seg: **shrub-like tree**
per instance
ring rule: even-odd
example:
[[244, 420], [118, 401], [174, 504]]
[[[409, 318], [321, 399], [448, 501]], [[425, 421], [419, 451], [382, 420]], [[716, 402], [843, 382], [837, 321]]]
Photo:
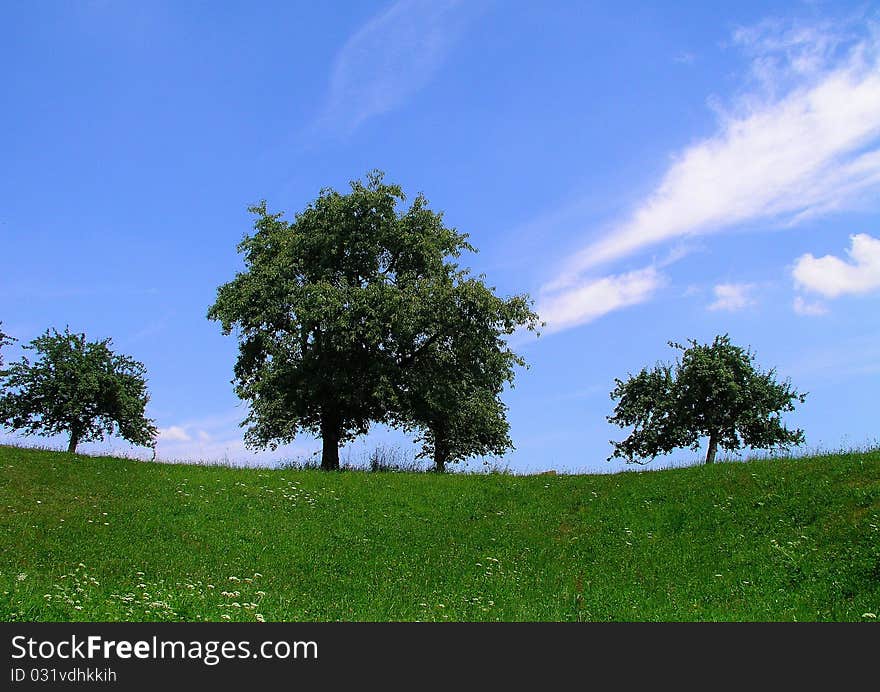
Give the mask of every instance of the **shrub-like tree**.
[[609, 459], [621, 458], [628, 462], [645, 463], [659, 455], [683, 447], [698, 449], [702, 438], [708, 439], [706, 464], [714, 463], [718, 448], [734, 451], [747, 447], [758, 449], [785, 448], [804, 443], [803, 430], [787, 428], [781, 421], [781, 413], [793, 411], [796, 402], [802, 403], [806, 396], [797, 392], [788, 381], [777, 382], [775, 370], [763, 372], [754, 363], [755, 353], [731, 343], [728, 335], [717, 336], [711, 344], [702, 344], [690, 339], [688, 347], [671, 341], [670, 346], [683, 352], [674, 365], [662, 364], [644, 370], [624, 381], [618, 379], [610, 397], [618, 402], [608, 422], [633, 429], [622, 442], [612, 442], [615, 450]]
[[51, 329], [23, 348], [38, 354], [33, 363], [25, 356], [10, 365], [0, 376], [4, 391], [0, 399], [0, 422], [9, 429], [31, 435], [51, 436], [65, 433], [69, 438], [68, 452], [75, 453], [79, 443], [102, 440], [105, 434], [115, 434], [136, 445], [151, 446], [157, 433], [154, 423], [145, 417], [145, 407], [149, 400], [143, 364], [127, 356], [113, 353], [110, 339], [88, 343], [84, 334], [71, 333], [67, 327], [63, 333]]
[[458, 272], [429, 302], [434, 308], [424, 317], [432, 322], [434, 333], [442, 334], [403, 375], [404, 386], [398, 402], [400, 418], [404, 428], [418, 431], [422, 448], [421, 457], [431, 457], [436, 472], [445, 472], [447, 464], [473, 456], [491, 454], [500, 455], [512, 448], [505, 405], [501, 399], [504, 386], [513, 383], [516, 366], [526, 366], [523, 358], [510, 349], [505, 338], [521, 328], [536, 330], [539, 318], [531, 308], [531, 301], [524, 295], [505, 298], [497, 297], [481, 278]]

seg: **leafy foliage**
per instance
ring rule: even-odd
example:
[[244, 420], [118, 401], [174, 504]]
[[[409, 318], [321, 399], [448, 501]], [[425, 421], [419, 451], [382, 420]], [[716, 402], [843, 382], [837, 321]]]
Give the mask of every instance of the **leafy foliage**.
[[[401, 336], [417, 334], [407, 321], [417, 318], [425, 277], [444, 276], [451, 270], [445, 259], [470, 248], [464, 236], [443, 226], [441, 217], [429, 210], [424, 196], [417, 197], [405, 213], [397, 213], [397, 204], [405, 199], [400, 186], [384, 184], [381, 172], [372, 172], [364, 182], [352, 181], [349, 195], [328, 188], [290, 223], [267, 211], [265, 202], [252, 208], [255, 232], [239, 245], [247, 269], [220, 287], [208, 317], [220, 321], [225, 334], [238, 329], [240, 350], [233, 377], [238, 396], [250, 403], [245, 440], [254, 447], [273, 447], [291, 441], [302, 430], [320, 435], [324, 441], [323, 468], [338, 468], [338, 444], [365, 432], [372, 422], [387, 419], [395, 394], [395, 372], [420, 354], [419, 342], [401, 343]], [[425, 344], [432, 335], [418, 335]]]
[[445, 471], [445, 465], [475, 455], [502, 454], [512, 447], [506, 415], [506, 406], [500, 397], [505, 385], [513, 382], [515, 365], [525, 367], [525, 360], [510, 349], [504, 337], [522, 327], [534, 332], [538, 325], [538, 315], [532, 311], [529, 297], [522, 295], [506, 299], [496, 296], [482, 279], [459, 272], [429, 304], [434, 308], [427, 314], [433, 333], [443, 335], [427, 347], [413, 366], [405, 371], [403, 392], [398, 403], [398, 416], [405, 428], [420, 430], [421, 456], [433, 458], [436, 471]]
[[0, 368], [3, 364], [2, 348], [6, 346], [11, 345], [15, 340], [14, 338], [6, 334], [2, 330], [2, 322], [0, 322]]
[[[532, 319], [522, 296], [504, 302], [454, 262], [464, 250], [474, 251], [465, 235], [445, 226], [441, 214], [432, 211], [423, 195], [418, 195], [404, 212], [397, 209], [406, 196], [398, 185], [386, 184], [382, 172], [374, 171], [363, 181], [353, 181], [348, 195], [328, 188], [290, 223], [267, 210], [265, 201], [249, 210], [256, 215], [253, 233], [238, 245], [247, 269], [219, 288], [207, 317], [220, 322], [225, 335], [237, 329], [240, 347], [233, 380], [238, 396], [250, 403], [245, 440], [253, 447], [272, 447], [292, 441], [301, 430], [318, 435], [323, 439], [322, 469], [339, 468], [338, 445], [366, 431], [373, 422], [391, 422], [413, 427], [428, 426], [431, 441], [436, 436], [426, 411], [451, 410], [453, 400], [461, 396], [469, 409], [493, 410], [485, 419], [495, 428], [482, 435], [483, 444], [465, 443], [459, 420], [454, 422], [456, 448], [499, 448], [507, 443], [506, 424], [497, 394], [514, 361], [497, 337], [513, 331], [516, 320]], [[462, 377], [449, 369], [460, 366], [465, 357], [490, 355], [490, 346], [497, 350], [498, 365], [485, 364], [495, 373], [481, 380], [467, 376], [457, 390], [451, 382]], [[430, 401], [414, 415], [409, 409]], [[490, 393], [478, 389], [488, 383]]]
[[70, 439], [69, 451], [74, 453], [79, 442], [96, 441], [114, 433], [136, 445], [151, 446], [157, 432], [153, 422], [145, 417], [145, 407], [149, 399], [146, 386], [144, 365], [130, 357], [112, 353], [110, 339], [88, 343], [84, 334], [73, 334], [66, 328], [62, 334], [52, 329], [23, 347], [38, 354], [33, 363], [25, 356], [2, 373], [0, 380], [5, 390], [0, 399], [0, 422], [9, 429], [44, 436], [67, 434]]
[[755, 353], [731, 343], [727, 334], [705, 345], [690, 339], [688, 347], [671, 341], [669, 345], [683, 352], [680, 360], [673, 365], [659, 364], [623, 381], [618, 379], [610, 397], [618, 402], [609, 422], [634, 429], [625, 440], [614, 443], [613, 456], [631, 462], [649, 461], [658, 455], [683, 447], [698, 449], [701, 437], [708, 437], [707, 463], [713, 463], [718, 446], [732, 452], [748, 446], [755, 449], [786, 448], [804, 443], [803, 430], [789, 430], [781, 421], [781, 413], [793, 411], [795, 402], [803, 402], [806, 396], [797, 392], [788, 381], [777, 382], [775, 370], [763, 372], [754, 364]]

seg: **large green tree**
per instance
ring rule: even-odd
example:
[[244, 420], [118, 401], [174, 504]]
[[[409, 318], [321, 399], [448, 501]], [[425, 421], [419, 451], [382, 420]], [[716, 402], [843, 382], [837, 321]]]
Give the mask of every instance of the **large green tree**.
[[501, 455], [512, 447], [506, 415], [507, 409], [501, 398], [505, 385], [513, 383], [516, 366], [525, 366], [525, 361], [509, 347], [506, 338], [521, 328], [533, 331], [538, 327], [538, 317], [531, 308], [531, 302], [526, 295], [501, 298], [480, 278], [461, 271], [434, 285], [436, 293], [424, 302], [432, 307], [421, 316], [427, 323], [425, 330], [439, 336], [423, 351], [420, 358], [402, 373], [402, 383], [397, 415], [404, 428], [418, 431], [422, 449], [420, 456], [432, 458], [436, 472], [443, 472], [448, 464], [471, 456], [488, 454]]
[[72, 333], [67, 329], [62, 333], [52, 329], [23, 347], [37, 355], [32, 363], [26, 355], [9, 366], [0, 376], [3, 393], [0, 397], [0, 422], [9, 429], [31, 435], [51, 436], [65, 433], [69, 438], [68, 452], [75, 453], [79, 443], [102, 440], [105, 434], [115, 434], [136, 445], [152, 446], [157, 430], [153, 421], [145, 417], [145, 407], [149, 400], [143, 364], [127, 356], [113, 353], [110, 339], [88, 342], [85, 335]]
[[238, 332], [239, 352], [233, 379], [238, 396], [249, 403], [245, 439], [251, 446], [272, 448], [292, 440], [301, 430], [322, 438], [322, 469], [339, 468], [339, 444], [367, 431], [371, 423], [392, 420], [401, 391], [401, 372], [415, 365], [443, 337], [446, 326], [424, 319], [437, 283], [448, 279], [457, 269], [455, 261], [463, 251], [472, 249], [463, 234], [445, 226], [441, 214], [431, 211], [424, 196], [418, 195], [405, 211], [398, 207], [406, 199], [400, 186], [385, 183], [382, 172], [374, 171], [363, 181], [353, 181], [347, 195], [327, 188], [290, 222], [267, 210], [265, 202], [250, 209], [256, 216], [253, 233], [239, 244], [246, 268], [221, 287], [207, 317], [220, 322], [224, 333]]
[[682, 447], [699, 448], [701, 439], [707, 439], [706, 464], [714, 463], [718, 447], [732, 452], [747, 447], [758, 449], [785, 448], [804, 443], [804, 431], [788, 429], [782, 422], [780, 414], [794, 410], [795, 403], [802, 403], [806, 397], [794, 389], [789, 381], [777, 382], [775, 370], [763, 371], [755, 364], [755, 354], [750, 350], [732, 344], [728, 335], [716, 336], [712, 344], [701, 344], [691, 339], [687, 346], [670, 341], [670, 346], [681, 351], [681, 357], [673, 364], [661, 364], [646, 369], [624, 381], [617, 379], [611, 398], [618, 401], [609, 422], [632, 429], [628, 437], [614, 444], [613, 458], [621, 458], [628, 462], [641, 462]]

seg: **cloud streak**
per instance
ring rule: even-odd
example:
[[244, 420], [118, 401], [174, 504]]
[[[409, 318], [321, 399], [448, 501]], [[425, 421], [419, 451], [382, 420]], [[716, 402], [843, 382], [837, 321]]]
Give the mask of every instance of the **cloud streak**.
[[157, 443], [157, 457], [161, 460], [184, 460], [199, 463], [209, 463], [218, 462], [248, 465], [271, 465], [280, 460], [307, 457], [320, 449], [320, 442], [305, 435], [294, 443], [282, 446], [275, 450], [254, 451], [246, 447], [240, 422], [246, 414], [239, 408], [225, 412], [186, 421], [160, 428]]
[[157, 438], [158, 442], [186, 442], [191, 441], [191, 437], [184, 427], [178, 426], [171, 426], [166, 428], [159, 428]]
[[796, 314], [803, 316], [820, 316], [828, 313], [828, 308], [822, 302], [807, 301], [801, 296], [796, 296], [793, 302], [793, 309]]
[[569, 275], [634, 254], [647, 247], [676, 238], [713, 233], [745, 222], [789, 216], [791, 221], [840, 208], [880, 182], [880, 66], [877, 41], [868, 39], [853, 46], [840, 63], [831, 69], [802, 76], [806, 83], [781, 97], [750, 106], [745, 116], [724, 116], [719, 133], [678, 153], [656, 190], [635, 210], [630, 219], [582, 250], [568, 268]]
[[654, 292], [664, 285], [665, 280], [655, 267], [651, 266], [637, 271], [594, 279], [587, 279], [557, 294], [544, 297], [539, 303], [537, 310], [543, 320], [547, 323], [546, 332], [551, 333], [585, 324], [613, 311], [648, 300]]
[[333, 65], [327, 102], [318, 124], [320, 129], [349, 134], [371, 117], [382, 115], [402, 105], [406, 99], [427, 85], [442, 66], [452, 49], [470, 24], [485, 8], [485, 2], [467, 2], [463, 0], [399, 0], [373, 17], [350, 37], [338, 53]]
[[[720, 111], [717, 132], [676, 154], [656, 188], [621, 221], [577, 251], [542, 288], [542, 294], [558, 296], [548, 302], [556, 314], [567, 315], [578, 307], [584, 315], [593, 314], [583, 306], [584, 287], [621, 279], [622, 274], [601, 279], [585, 277], [606, 266], [665, 243], [685, 241], [751, 223], [795, 224], [808, 218], [849, 208], [880, 188], [880, 31], [868, 22], [859, 34], [845, 34], [830, 26], [788, 27], [766, 23], [734, 33], [734, 42], [750, 56], [749, 89], [738, 96], [728, 112]], [[638, 300], [618, 302], [619, 307], [646, 300], [661, 283], [656, 281], [652, 289], [637, 291]], [[736, 296], [717, 296], [716, 309], [735, 309]], [[571, 318], [560, 322], [572, 327], [585, 321]]]
[[727, 283], [714, 286], [713, 291], [716, 300], [707, 307], [711, 311], [727, 311], [732, 312], [742, 310], [755, 304], [753, 293], [755, 288], [755, 284], [743, 284]]

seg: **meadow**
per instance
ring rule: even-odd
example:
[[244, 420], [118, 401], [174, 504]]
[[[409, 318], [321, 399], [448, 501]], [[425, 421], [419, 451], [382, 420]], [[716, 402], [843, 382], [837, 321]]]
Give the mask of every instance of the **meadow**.
[[230, 468], [219, 466], [157, 463], [0, 446], [0, 618], [4, 621], [359, 621], [798, 620], [874, 621], [880, 612], [880, 450], [798, 458], [770, 459], [648, 472], [596, 475], [449, 474]]

